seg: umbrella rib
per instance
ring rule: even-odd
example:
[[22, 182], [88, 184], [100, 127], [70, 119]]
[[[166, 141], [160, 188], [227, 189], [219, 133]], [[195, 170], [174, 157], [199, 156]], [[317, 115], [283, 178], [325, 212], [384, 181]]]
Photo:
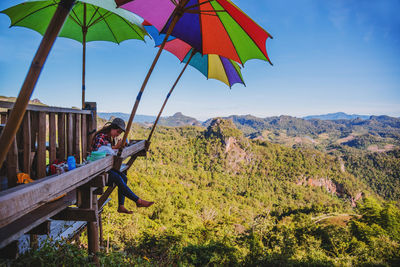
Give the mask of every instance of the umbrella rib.
[[83, 24], [79, 19], [79, 18], [74, 9], [71, 10], [71, 12], [75, 15], [75, 19], [72, 15], [68, 16], [76, 23], [80, 26], [82, 27], [84, 26]]
[[197, 7], [204, 4], [209, 3], [214, 0], [208, 0], [203, 2], [202, 2], [188, 7], [184, 9], [186, 10], [196, 7]]
[[88, 24], [88, 28], [92, 26], [94, 23], [94, 21], [92, 25], [91, 23], [93, 18], [94, 18], [98, 11], [100, 7], [96, 7], [95, 10], [95, 12], [94, 12], [89, 20], [90, 21], [86, 24]]
[[29, 14], [16, 21], [16, 22], [10, 25], [10, 27], [15, 26], [15, 25], [23, 20], [28, 17], [46, 8], [56, 5], [58, 3], [53, 3], [55, 4], [50, 4], [46, 6], [36, 10]]
[[230, 82], [229, 77], [227, 73], [224, 65], [222, 59], [221, 61], [221, 57], [222, 56], [218, 55], [219, 61], [220, 59], [221, 64], [223, 67], [224, 72], [229, 84], [230, 90], [232, 86], [231, 84], [231, 80]]
[[100, 11], [99, 14], [103, 19], [103, 20], [107, 26], [114, 38], [117, 44], [118, 44], [120, 43], [116, 37], [110, 26], [105, 17], [103, 17], [103, 16]]
[[131, 23], [124, 18], [120, 16], [117, 16], [122, 20], [134, 31], [135, 31], [136, 34], [142, 38], [140, 39], [144, 41], [145, 40], [143, 35], [143, 38], [140, 33], [136, 30], [132, 23]]

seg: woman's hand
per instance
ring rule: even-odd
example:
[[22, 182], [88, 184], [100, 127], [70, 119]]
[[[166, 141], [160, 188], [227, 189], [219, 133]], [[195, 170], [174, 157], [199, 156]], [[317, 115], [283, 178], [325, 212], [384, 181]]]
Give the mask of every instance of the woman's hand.
[[118, 140], [117, 144], [111, 147], [114, 149], [119, 149], [120, 148], [122, 143], [122, 139]]

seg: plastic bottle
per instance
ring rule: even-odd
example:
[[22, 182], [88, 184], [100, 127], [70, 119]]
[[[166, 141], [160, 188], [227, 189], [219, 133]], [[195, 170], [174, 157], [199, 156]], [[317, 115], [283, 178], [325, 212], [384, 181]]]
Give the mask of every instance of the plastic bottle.
[[67, 159], [68, 166], [68, 170], [70, 171], [76, 168], [76, 161], [74, 156], [69, 156]]

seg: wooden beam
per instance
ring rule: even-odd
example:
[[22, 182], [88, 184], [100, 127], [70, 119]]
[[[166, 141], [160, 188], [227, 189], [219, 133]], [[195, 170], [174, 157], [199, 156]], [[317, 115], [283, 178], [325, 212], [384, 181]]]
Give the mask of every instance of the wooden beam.
[[57, 126], [58, 132], [57, 130], [58, 138], [58, 151], [57, 158], [60, 160], [65, 160], [66, 158], [66, 151], [65, 140], [66, 142], [65, 135], [65, 128], [66, 130], [65, 123], [65, 113], [58, 113], [58, 121]]
[[105, 173], [98, 176], [97, 176], [88, 183], [87, 185], [91, 187], [97, 187], [95, 188], [102, 187], [106, 186], [106, 179], [108, 179], [108, 173]]
[[38, 235], [49, 235], [50, 233], [50, 226], [51, 222], [47, 220], [35, 227], [29, 231], [28, 230], [27, 234]]
[[74, 191], [68, 194], [64, 197], [52, 202], [46, 204], [30, 212], [25, 214], [11, 223], [4, 227], [0, 228], [0, 248], [5, 246], [25, 233], [29, 231], [42, 223], [47, 220], [51, 217], [67, 207], [75, 203], [76, 199], [76, 192]]
[[36, 174], [37, 178], [42, 178], [46, 176], [46, 113], [42, 112], [39, 112], [38, 121], [38, 131], [37, 152], [37, 159]]
[[0, 192], [0, 227], [4, 226], [10, 223], [58, 196], [70, 191], [86, 183], [96, 176], [111, 169], [113, 162], [113, 156], [107, 156], [107, 157], [88, 164], [84, 166], [62, 174], [48, 177], [39, 180], [32, 183], [26, 184]]
[[[91, 112], [87, 110], [74, 109], [70, 108], [66, 108], [47, 106], [35, 105], [29, 104], [26, 109], [28, 111], [33, 111], [51, 113], [66, 113], [83, 114], [87, 114], [87, 115], [91, 114]], [[0, 101], [0, 108], [13, 109], [15, 102], [5, 101]]]
[[56, 152], [57, 148], [56, 139], [56, 120], [55, 116], [56, 114], [52, 112], [53, 113], [49, 113], [49, 162], [50, 164], [54, 162], [54, 161], [57, 157]]
[[[88, 251], [89, 255], [93, 255], [93, 259], [96, 264], [99, 265], [98, 263], [98, 259], [96, 254], [100, 251], [99, 233], [98, 220], [98, 216], [97, 220], [88, 222], [87, 226], [88, 242]], [[98, 203], [97, 196], [93, 194], [92, 199], [92, 209], [94, 209], [97, 215], [98, 211]]]
[[51, 219], [56, 220], [74, 221], [78, 221], [97, 222], [98, 217], [96, 210], [92, 209], [85, 209], [68, 207], [62, 211], [51, 218]]
[[144, 140], [142, 140], [138, 142], [129, 146], [124, 148], [120, 157], [124, 159], [128, 157], [136, 154], [142, 151], [143, 149], [145, 152], [146, 148], [146, 141]]
[[113, 186], [109, 186], [104, 194], [98, 199], [98, 203], [99, 207], [102, 207], [106, 202], [108, 199], [108, 198], [116, 187], [114, 184]]

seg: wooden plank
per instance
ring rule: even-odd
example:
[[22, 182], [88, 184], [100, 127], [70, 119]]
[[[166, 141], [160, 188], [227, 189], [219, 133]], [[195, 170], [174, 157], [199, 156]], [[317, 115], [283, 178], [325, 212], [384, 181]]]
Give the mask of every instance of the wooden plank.
[[42, 178], [46, 176], [46, 113], [42, 112], [39, 112], [38, 121], [38, 131], [37, 152], [37, 159], [36, 174], [37, 178]]
[[74, 135], [74, 153], [76, 160], [77, 164], [81, 162], [81, 158], [80, 141], [80, 121], [81, 115], [79, 114], [75, 114], [75, 118]]
[[128, 157], [136, 154], [142, 151], [142, 150], [146, 150], [146, 141], [144, 140], [142, 140], [138, 142], [129, 146], [124, 148], [120, 157], [124, 159]]
[[98, 218], [98, 216], [96, 210], [92, 209], [86, 209], [69, 207], [52, 217], [50, 218], [54, 220], [76, 221], [78, 221], [97, 222]]
[[86, 123], [87, 143], [87, 150], [89, 153], [92, 149], [91, 147], [92, 145], [92, 141], [94, 136], [95, 130], [91, 130], [92, 128], [91, 115], [86, 115]]
[[50, 233], [50, 226], [51, 222], [47, 220], [47, 221], [44, 222], [35, 227], [29, 231], [28, 230], [27, 234], [36, 235], [49, 235]]
[[[50, 113], [50, 112], [57, 113], [64, 113], [83, 114], [90, 114], [92, 113], [88, 110], [84, 110], [67, 108], [56, 107], [48, 106], [32, 105], [28, 105], [27, 110], [39, 112], [43, 112]], [[14, 102], [4, 101], [0, 101], [0, 108], [3, 108], [12, 109], [14, 105]]]
[[26, 111], [24, 119], [22, 124], [23, 134], [23, 162], [22, 171], [27, 174], [31, 175], [31, 167], [32, 163], [31, 156], [31, 152], [32, 146], [31, 141], [31, 118], [30, 111]]
[[111, 169], [113, 162], [113, 156], [107, 156], [107, 157], [88, 164], [84, 166], [62, 174], [48, 177], [38, 180], [32, 183], [21, 185], [17, 187], [0, 192], [0, 227], [8, 224], [56, 197], [72, 190], [88, 182], [96, 176]]
[[67, 142], [67, 156], [72, 156], [74, 153], [74, 148], [73, 144], [74, 136], [74, 117], [72, 113], [68, 113], [70, 114], [67, 114], [67, 134], [66, 138]]
[[25, 214], [16, 220], [4, 227], [0, 228], [0, 248], [5, 246], [25, 233], [29, 231], [42, 223], [47, 220], [51, 217], [67, 207], [75, 203], [76, 199], [76, 192], [72, 191], [66, 196], [62, 198], [52, 202], [46, 204], [34, 210], [29, 213]]
[[56, 139], [56, 118], [55, 113], [49, 113], [49, 163], [51, 164], [57, 157], [56, 152], [57, 148]]
[[87, 126], [86, 119], [87, 115], [82, 115], [81, 118], [81, 138], [82, 156], [82, 162], [87, 156], [87, 139], [88, 135], [87, 130]]
[[36, 147], [37, 143], [36, 143], [38, 131], [38, 117], [39, 113], [37, 112], [30, 112], [31, 114], [31, 139], [32, 151], [36, 151], [37, 149]]
[[66, 130], [65, 123], [65, 113], [58, 113], [57, 133], [58, 137], [58, 150], [57, 159], [61, 160], [65, 160], [66, 158], [66, 151], [65, 140], [66, 142], [65, 135], [65, 128]]

